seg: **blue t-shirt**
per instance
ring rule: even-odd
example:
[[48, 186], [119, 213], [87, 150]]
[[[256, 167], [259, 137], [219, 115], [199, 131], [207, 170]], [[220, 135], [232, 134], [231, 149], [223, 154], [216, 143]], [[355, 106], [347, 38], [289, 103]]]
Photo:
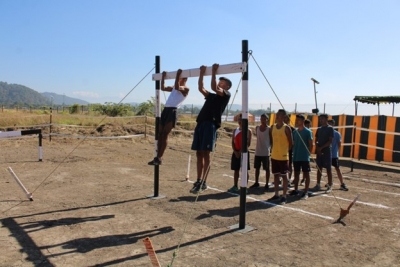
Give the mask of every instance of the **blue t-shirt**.
[[293, 138], [294, 142], [293, 151], [293, 162], [304, 161], [310, 161], [310, 154], [308, 150], [309, 141], [313, 139], [312, 135], [312, 131], [307, 128], [302, 129], [304, 130], [299, 131], [298, 129], [293, 132]]
[[339, 158], [339, 142], [341, 142], [341, 135], [338, 131], [334, 130], [334, 138], [333, 136], [331, 147], [332, 145], [331, 152], [332, 158]]

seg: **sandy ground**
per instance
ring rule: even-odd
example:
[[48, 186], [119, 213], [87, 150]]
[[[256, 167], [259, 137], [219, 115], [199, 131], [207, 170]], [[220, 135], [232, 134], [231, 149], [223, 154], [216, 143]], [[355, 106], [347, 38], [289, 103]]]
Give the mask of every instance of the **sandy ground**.
[[[0, 210], [1, 214], [0, 243], [0, 266], [152, 266], [142, 241], [146, 237], [150, 237], [162, 266], [170, 264], [176, 247], [181, 244], [172, 266], [400, 266], [400, 171], [364, 169], [359, 166], [352, 172], [346, 167], [342, 168], [349, 191], [345, 192], [339, 190], [338, 180], [334, 174], [335, 188], [332, 194], [319, 194], [306, 200], [291, 197], [286, 205], [282, 206], [265, 202], [274, 193], [261, 190], [249, 190], [246, 207], [246, 225], [253, 227], [253, 231], [241, 234], [237, 228], [228, 229], [239, 222], [239, 197], [225, 192], [233, 184], [230, 160], [229, 138], [221, 138], [213, 155], [209, 183], [210, 188], [201, 194], [195, 203], [196, 196], [188, 192], [195, 177], [195, 165], [192, 160], [189, 182], [185, 180], [189, 155], [195, 156], [190, 149], [191, 136], [176, 135], [171, 138], [160, 173], [160, 193], [166, 198], [152, 199], [145, 196], [154, 195], [154, 168], [146, 164], [153, 156], [154, 139], [141, 137], [116, 140], [76, 139], [55, 136], [50, 143], [48, 139], [43, 140], [44, 162], [38, 162], [36, 138], [1, 140]], [[332, 224], [339, 216], [340, 206], [344, 208], [360, 193], [359, 201], [344, 220], [345, 224]], [[28, 201], [22, 191], [7, 171], [10, 166], [33, 195], [34, 201]], [[314, 186], [316, 174], [313, 168], [311, 185]], [[250, 185], [255, 173], [250, 170]]]

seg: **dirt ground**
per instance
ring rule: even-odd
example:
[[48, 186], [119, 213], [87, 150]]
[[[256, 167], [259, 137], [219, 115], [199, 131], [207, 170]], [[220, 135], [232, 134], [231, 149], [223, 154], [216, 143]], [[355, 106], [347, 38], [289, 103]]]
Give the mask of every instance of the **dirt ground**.
[[[154, 195], [154, 167], [146, 165], [153, 156], [154, 137], [139, 137], [114, 140], [100, 139], [78, 139], [54, 136], [51, 142], [46, 138], [43, 142], [44, 162], [38, 162], [37, 138], [1, 139], [0, 210], [1, 214], [0, 243], [0, 266], [152, 266], [142, 241], [146, 237], [150, 237], [162, 267], [170, 265], [175, 249], [181, 244], [172, 266], [400, 266], [400, 172], [393, 170], [363, 169], [361, 164], [352, 173], [348, 167], [342, 167], [349, 192], [340, 191], [337, 178], [334, 174], [335, 187], [332, 194], [319, 194], [306, 200], [291, 196], [283, 207], [265, 201], [274, 194], [261, 189], [249, 191], [246, 207], [246, 225], [253, 227], [253, 231], [241, 234], [236, 227], [228, 229], [239, 222], [239, 197], [226, 192], [233, 184], [230, 157], [229, 138], [221, 138], [213, 155], [209, 183], [210, 188], [201, 194], [195, 203], [196, 196], [189, 193], [195, 174], [195, 155], [190, 149], [191, 136], [177, 135], [171, 137], [164, 162], [160, 169], [160, 194], [166, 198], [152, 199], [145, 196]], [[359, 193], [361, 198], [341, 224], [332, 223], [339, 217], [340, 206], [346, 208]], [[8, 172], [6, 167], [11, 167], [34, 197], [34, 201], [29, 201]], [[189, 181], [185, 181], [189, 154], [192, 158]], [[313, 167], [311, 187], [315, 184], [316, 171]], [[250, 170], [250, 185], [254, 179], [254, 171]], [[75, 134], [90, 133], [76, 130]], [[120, 131], [120, 135], [133, 133]], [[263, 173], [261, 181], [265, 181]]]

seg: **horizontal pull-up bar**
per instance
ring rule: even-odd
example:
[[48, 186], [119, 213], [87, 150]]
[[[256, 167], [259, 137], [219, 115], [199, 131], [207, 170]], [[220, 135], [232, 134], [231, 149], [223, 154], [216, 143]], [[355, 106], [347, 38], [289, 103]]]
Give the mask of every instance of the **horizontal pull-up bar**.
[[[246, 63], [242, 62], [241, 63], [237, 63], [222, 65], [220, 65], [217, 71], [217, 75], [236, 73], [240, 73], [245, 71], [246, 69]], [[200, 73], [200, 68], [194, 68], [196, 69], [191, 69], [183, 70], [180, 76], [181, 77], [199, 77]], [[175, 79], [177, 71], [173, 71], [171, 72], [167, 72], [166, 75], [165, 79]], [[155, 81], [156, 80], [160, 80], [162, 79], [162, 75], [161, 73], [157, 73], [152, 75], [152, 79]], [[205, 76], [210, 76], [212, 73], [212, 67], [208, 66], [205, 73]]]

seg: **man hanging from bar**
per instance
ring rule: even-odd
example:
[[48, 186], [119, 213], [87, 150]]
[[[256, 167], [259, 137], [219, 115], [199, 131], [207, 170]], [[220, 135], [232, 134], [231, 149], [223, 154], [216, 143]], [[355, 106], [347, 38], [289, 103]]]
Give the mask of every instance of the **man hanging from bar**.
[[205, 102], [196, 120], [197, 124], [195, 130], [191, 149], [196, 151], [197, 163], [197, 180], [190, 191], [192, 193], [197, 193], [207, 189], [206, 181], [209, 170], [210, 158], [210, 152], [214, 150], [216, 139], [216, 130], [221, 127], [221, 117], [229, 101], [231, 95], [228, 90], [231, 88], [232, 84], [230, 80], [224, 77], [220, 77], [217, 85], [216, 75], [219, 65], [215, 63], [212, 67], [211, 88], [215, 93], [212, 93], [206, 90], [203, 85], [203, 79], [207, 66], [200, 66], [200, 73], [198, 83], [198, 88], [200, 92], [205, 98]]
[[159, 135], [157, 147], [157, 155], [152, 161], [148, 162], [148, 165], [162, 165], [162, 158], [167, 146], [168, 136], [172, 129], [175, 127], [177, 119], [177, 110], [186, 98], [189, 92], [189, 89], [186, 85], [187, 77], [180, 77], [182, 71], [180, 68], [177, 72], [175, 80], [174, 87], [169, 86], [165, 86], [165, 80], [166, 74], [165, 70], [162, 74], [161, 86], [161, 90], [164, 91], [171, 92], [166, 102], [163, 110], [161, 115], [159, 129]]

